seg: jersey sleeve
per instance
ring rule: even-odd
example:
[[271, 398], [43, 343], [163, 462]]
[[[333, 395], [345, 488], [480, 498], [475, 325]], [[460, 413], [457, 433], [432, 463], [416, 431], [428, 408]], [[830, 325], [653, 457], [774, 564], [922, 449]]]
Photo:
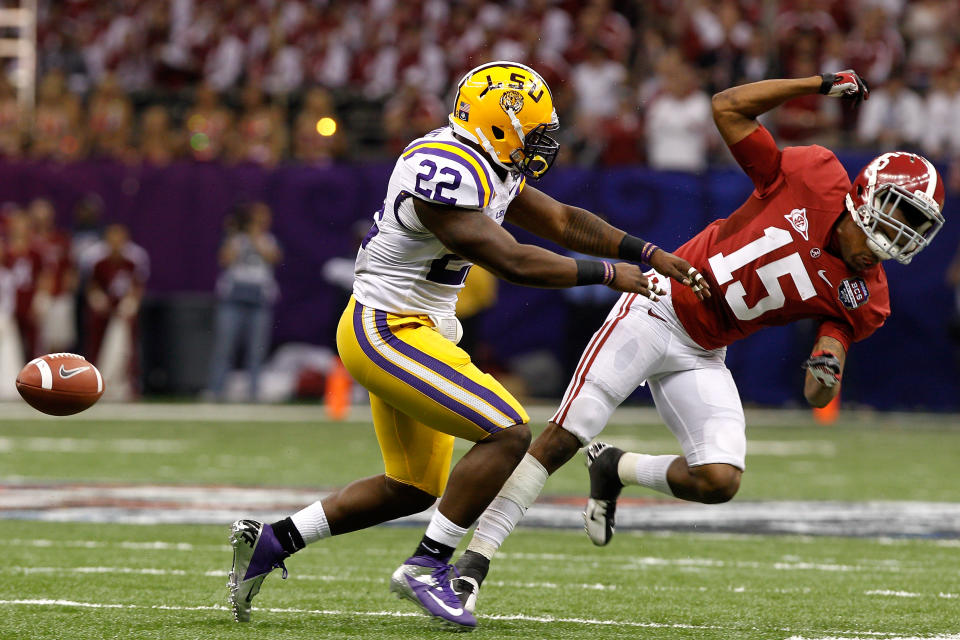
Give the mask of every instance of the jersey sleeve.
[[745, 138], [729, 147], [734, 158], [754, 184], [758, 198], [763, 197], [777, 184], [781, 174], [781, 161], [782, 153], [766, 128], [760, 125], [757, 129]]
[[408, 183], [404, 188], [413, 196], [423, 200], [449, 206], [482, 209], [488, 205], [492, 196], [492, 182], [489, 169], [478, 153], [464, 146], [441, 141], [422, 141], [407, 148], [401, 158], [408, 172]]
[[864, 284], [869, 292], [869, 297], [866, 304], [850, 309], [846, 309], [842, 317], [828, 318], [822, 322], [818, 330], [817, 339], [826, 336], [837, 339], [848, 352], [852, 343], [862, 341], [871, 335], [883, 325], [890, 313], [889, 294], [885, 275], [880, 269], [877, 275]]

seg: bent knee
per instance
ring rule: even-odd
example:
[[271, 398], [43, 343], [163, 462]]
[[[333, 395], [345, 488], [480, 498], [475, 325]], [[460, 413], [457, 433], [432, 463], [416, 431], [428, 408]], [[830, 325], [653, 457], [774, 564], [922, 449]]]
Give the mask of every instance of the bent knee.
[[531, 432], [528, 423], [520, 423], [497, 432], [493, 434], [484, 440], [485, 443], [496, 444], [502, 453], [501, 455], [512, 456], [519, 460], [528, 450], [531, 440]]
[[386, 476], [385, 481], [385, 485], [391, 497], [393, 503], [403, 509], [407, 515], [421, 512], [430, 508], [435, 502], [438, 497], [412, 485], [403, 483]]
[[526, 453], [530, 445], [532, 438], [531, 432], [528, 423], [522, 423], [513, 426], [501, 432], [508, 435], [505, 437], [509, 439], [511, 450], [521, 456]]
[[715, 504], [728, 502], [737, 494], [740, 484], [742, 473], [741, 469], [725, 464], [711, 464], [697, 468], [693, 475], [697, 475], [701, 501], [708, 504]]

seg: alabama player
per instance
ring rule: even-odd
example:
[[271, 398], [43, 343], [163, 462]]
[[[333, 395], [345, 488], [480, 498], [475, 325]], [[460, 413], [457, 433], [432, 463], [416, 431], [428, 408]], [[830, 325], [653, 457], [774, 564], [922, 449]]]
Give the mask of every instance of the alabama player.
[[669, 292], [656, 301], [624, 293], [587, 347], [555, 415], [482, 516], [467, 550], [456, 564], [460, 574], [452, 584], [468, 610], [472, 610], [491, 557], [541, 491], [547, 477], [601, 433], [614, 409], [639, 385], [648, 383], [659, 414], [682, 446], [683, 456], [628, 453], [596, 441], [587, 450], [591, 489], [585, 519], [587, 533], [595, 544], [606, 545], [613, 534], [616, 499], [624, 485], [640, 485], [686, 500], [715, 504], [730, 500], [738, 490], [745, 459], [745, 419], [736, 387], [724, 360], [727, 345], [762, 328], [810, 317], [819, 321], [819, 331], [806, 367], [804, 394], [811, 406], [822, 407], [838, 394], [847, 350], [881, 326], [890, 312], [886, 275], [879, 261], [892, 258], [905, 265], [930, 242], [943, 223], [944, 186], [934, 166], [924, 158], [905, 152], [884, 153], [864, 168], [851, 183], [833, 152], [818, 146], [780, 149], [756, 117], [794, 97], [817, 93], [859, 101], [868, 97], [868, 89], [853, 70], [799, 79], [768, 80], [727, 89], [712, 98], [714, 121], [733, 155], [756, 187], [747, 201], [728, 218], [715, 221], [675, 252], [701, 269], [714, 295], [703, 304], [688, 290], [654, 276], [650, 277]]
[[[384, 459], [385, 473], [359, 480], [277, 523], [240, 520], [231, 527], [234, 561], [227, 586], [236, 621], [249, 620], [252, 601], [267, 574], [306, 544], [425, 510], [443, 496], [415, 553], [393, 573], [389, 588], [400, 597], [411, 600], [442, 624], [457, 630], [471, 630], [477, 622], [451, 589], [449, 561], [456, 546], [512, 472], [530, 444], [529, 419], [523, 408], [497, 380], [478, 369], [457, 345], [462, 330], [454, 314], [457, 295], [473, 262], [507, 281], [530, 286], [557, 287], [598, 284], [651, 300], [664, 288], [651, 287], [638, 266], [625, 262], [575, 260], [535, 246], [520, 244], [499, 225], [506, 220], [569, 249], [591, 255], [649, 263], [658, 272], [690, 286], [694, 299], [709, 295], [701, 276], [688, 262], [613, 227], [587, 211], [559, 203], [526, 183], [543, 175], [555, 159], [559, 145], [547, 134], [558, 126], [551, 93], [540, 75], [524, 65], [495, 61], [468, 72], [460, 82], [448, 125], [410, 143], [398, 159], [388, 185], [386, 197], [357, 254], [353, 295], [338, 325], [338, 353], [352, 376], [369, 390], [374, 426]], [[455, 436], [475, 443], [448, 475]]]

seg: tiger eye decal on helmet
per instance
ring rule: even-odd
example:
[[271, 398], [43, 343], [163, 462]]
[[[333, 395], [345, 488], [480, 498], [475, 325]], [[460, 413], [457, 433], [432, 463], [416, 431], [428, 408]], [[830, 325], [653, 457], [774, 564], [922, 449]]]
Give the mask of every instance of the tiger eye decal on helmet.
[[550, 90], [543, 78], [534, 70], [522, 64], [506, 61], [498, 61], [482, 65], [470, 71], [460, 80], [449, 122], [457, 134], [480, 145], [494, 163], [510, 171], [516, 171], [534, 180], [543, 176], [555, 160], [559, 147], [557, 141], [545, 132], [557, 130], [559, 125]]
[[512, 90], [504, 92], [500, 100], [500, 107], [506, 112], [511, 110], [518, 114], [523, 108], [524, 101], [522, 95], [517, 91]]

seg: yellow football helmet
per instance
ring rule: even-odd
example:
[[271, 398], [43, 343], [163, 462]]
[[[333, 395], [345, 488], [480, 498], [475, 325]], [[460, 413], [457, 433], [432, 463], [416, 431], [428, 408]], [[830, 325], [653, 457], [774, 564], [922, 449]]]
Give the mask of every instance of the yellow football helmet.
[[559, 149], [559, 143], [545, 132], [557, 130], [559, 124], [549, 87], [539, 74], [525, 65], [507, 61], [497, 61], [482, 65], [468, 72], [459, 82], [453, 111], [449, 116], [449, 122], [456, 133], [479, 144], [498, 165], [510, 171], [517, 171], [529, 178], [538, 179], [544, 175], [555, 159]]

